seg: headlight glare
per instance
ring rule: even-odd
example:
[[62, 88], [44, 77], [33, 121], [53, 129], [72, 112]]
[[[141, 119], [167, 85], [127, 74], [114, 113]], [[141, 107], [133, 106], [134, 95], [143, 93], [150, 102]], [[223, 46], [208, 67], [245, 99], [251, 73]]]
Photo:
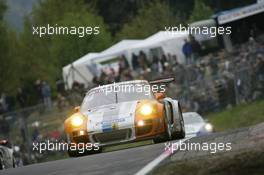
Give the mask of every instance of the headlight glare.
[[213, 128], [212, 124], [208, 123], [205, 125], [205, 130], [209, 132], [212, 132], [213, 130]]
[[149, 105], [146, 104], [142, 106], [140, 110], [140, 113], [143, 115], [148, 115], [152, 114], [153, 110], [153, 107]]
[[71, 122], [72, 126], [77, 127], [81, 126], [82, 125], [84, 121], [83, 117], [79, 114], [74, 114], [72, 117]]

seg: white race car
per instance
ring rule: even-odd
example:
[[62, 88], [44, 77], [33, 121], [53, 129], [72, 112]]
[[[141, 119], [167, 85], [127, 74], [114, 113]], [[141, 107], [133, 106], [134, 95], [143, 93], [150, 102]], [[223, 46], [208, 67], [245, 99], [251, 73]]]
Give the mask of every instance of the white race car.
[[206, 135], [212, 133], [214, 129], [212, 124], [206, 122], [198, 113], [194, 112], [185, 112], [187, 113], [183, 113], [183, 117], [185, 126], [186, 137], [191, 137], [195, 136]]
[[[86, 95], [80, 108], [76, 108], [76, 112], [68, 118], [66, 120], [64, 124], [66, 133], [68, 138], [68, 143], [72, 144], [85, 143], [98, 143], [101, 147], [109, 145], [147, 139], [153, 139], [155, 143], [174, 139], [184, 138], [185, 136], [184, 123], [180, 105], [178, 101], [170, 98], [166, 98], [164, 93], [154, 93], [148, 88], [142, 88], [140, 91], [140, 87], [148, 87], [160, 81], [149, 82], [144, 80], [135, 80], [133, 81], [124, 82], [98, 87], [90, 90]], [[77, 152], [68, 151], [70, 156], [78, 156]], [[129, 91], [120, 90], [121, 88], [130, 88]], [[159, 82], [166, 82], [166, 78], [165, 80]], [[139, 88], [136, 91], [135, 88]]]

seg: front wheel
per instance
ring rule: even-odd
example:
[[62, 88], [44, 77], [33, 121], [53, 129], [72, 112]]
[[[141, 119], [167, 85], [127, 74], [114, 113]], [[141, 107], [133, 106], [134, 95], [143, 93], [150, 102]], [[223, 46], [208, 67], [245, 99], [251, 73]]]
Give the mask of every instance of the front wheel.
[[172, 140], [172, 135], [170, 123], [168, 121], [166, 117], [165, 118], [165, 133], [161, 136], [159, 136], [153, 139], [154, 143], [160, 143]]
[[68, 153], [69, 157], [79, 157], [93, 154], [97, 154], [102, 152], [102, 147], [101, 147], [97, 150], [89, 150], [91, 151], [84, 150], [86, 151], [80, 150], [70, 150], [69, 148]]

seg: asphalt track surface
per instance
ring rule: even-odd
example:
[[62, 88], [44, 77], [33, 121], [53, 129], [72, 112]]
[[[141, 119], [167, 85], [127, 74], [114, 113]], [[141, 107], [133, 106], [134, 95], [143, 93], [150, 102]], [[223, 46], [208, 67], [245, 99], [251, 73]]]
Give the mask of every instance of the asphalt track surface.
[[61, 160], [44, 163], [36, 164], [31, 165], [8, 170], [0, 171], [0, 174], [13, 175], [86, 175], [116, 174], [114, 175], [135, 174], [140, 170], [146, 165], [164, 152], [165, 146], [163, 142], [159, 144], [155, 144], [138, 147], [116, 151], [103, 153], [99, 154], [84, 156], [85, 157], [72, 158]]

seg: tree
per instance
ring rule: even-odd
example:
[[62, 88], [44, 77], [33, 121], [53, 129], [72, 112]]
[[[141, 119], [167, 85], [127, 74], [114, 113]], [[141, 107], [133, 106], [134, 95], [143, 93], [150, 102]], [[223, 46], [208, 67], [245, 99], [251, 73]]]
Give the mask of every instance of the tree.
[[[57, 77], [61, 76], [61, 71], [63, 66], [72, 62], [84, 55], [90, 52], [101, 51], [111, 44], [111, 37], [101, 17], [98, 16], [93, 9], [81, 0], [76, 1], [74, 0], [68, 0], [67, 2], [63, 0], [48, 0], [44, 1], [41, 1], [39, 5], [34, 8], [30, 17], [27, 17], [24, 23], [24, 31], [20, 34], [21, 46], [21, 55], [22, 63], [21, 68], [23, 72], [23, 82], [32, 82], [39, 78], [47, 81], [54, 85]], [[47, 26], [48, 24], [51, 26], [75, 27], [98, 26], [100, 27], [100, 34], [95, 36], [93, 35], [85, 35], [82, 39], [77, 35], [46, 35], [40, 38], [38, 35], [33, 35], [32, 26]]]
[[193, 10], [189, 18], [189, 23], [190, 23], [201, 20], [208, 19], [213, 15], [213, 11], [210, 7], [205, 4], [204, 0], [195, 0], [195, 2]]
[[3, 20], [3, 16], [7, 8], [7, 7], [3, 0], [0, 0], [0, 20], [2, 21]]
[[18, 53], [12, 48], [16, 48], [17, 42], [17, 38], [15, 33], [8, 28], [6, 24], [3, 20], [3, 16], [5, 12], [6, 8], [6, 6], [3, 1], [0, 0], [0, 51], [0, 64], [1, 62], [0, 71], [0, 93], [5, 92], [10, 92], [14, 91], [14, 87], [16, 87], [17, 83], [16, 74], [17, 70], [13, 68], [16, 64], [17, 57], [16, 53]]
[[157, 2], [150, 3], [147, 7], [140, 9], [138, 15], [131, 21], [124, 25], [123, 29], [121, 31], [118, 35], [118, 39], [128, 38], [135, 39], [140, 39], [145, 38], [161, 30], [165, 30], [166, 25], [167, 26], [175, 26], [179, 24], [180, 20], [177, 15], [174, 15], [171, 11], [170, 7], [166, 4], [159, 1], [155, 1]]
[[89, 35], [82, 37], [82, 35], [74, 35], [56, 36], [52, 38], [51, 58], [57, 59], [58, 66], [61, 67], [74, 61], [84, 55], [90, 52], [99, 52], [111, 45], [111, 36], [107, 29], [107, 28], [103, 21], [101, 17], [92, 14], [87, 12], [82, 13], [67, 13], [62, 20], [58, 21], [58, 25], [62, 26], [66, 26], [70, 28], [72, 26], [78, 26], [82, 27], [91, 26], [92, 28], [99, 27], [100, 33], [97, 35]]

